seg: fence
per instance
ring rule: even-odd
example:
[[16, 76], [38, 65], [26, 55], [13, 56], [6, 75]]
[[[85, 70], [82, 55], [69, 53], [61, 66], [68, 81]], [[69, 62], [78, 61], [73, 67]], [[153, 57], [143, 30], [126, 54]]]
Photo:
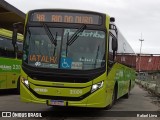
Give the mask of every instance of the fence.
[[155, 93], [159, 95], [160, 95], [160, 73], [154, 73], [140, 72], [141, 73], [137, 73], [137, 77], [138, 83], [142, 85], [142, 86]]

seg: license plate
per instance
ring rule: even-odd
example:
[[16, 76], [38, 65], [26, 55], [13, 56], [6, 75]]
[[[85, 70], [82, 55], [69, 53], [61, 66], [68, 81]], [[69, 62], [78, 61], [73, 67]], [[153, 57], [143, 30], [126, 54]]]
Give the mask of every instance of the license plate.
[[57, 106], [64, 106], [64, 101], [62, 100], [50, 100], [50, 105]]

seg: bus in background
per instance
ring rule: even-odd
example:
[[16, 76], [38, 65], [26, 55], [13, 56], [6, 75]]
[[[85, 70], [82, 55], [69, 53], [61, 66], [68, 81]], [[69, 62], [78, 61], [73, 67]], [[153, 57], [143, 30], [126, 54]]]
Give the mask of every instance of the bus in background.
[[[123, 96], [128, 98], [130, 91], [134, 86], [135, 74], [135, 67], [136, 57], [134, 52], [128, 43], [119, 31], [114, 23], [115, 19], [106, 14], [92, 11], [72, 10], [48, 9], [42, 9], [40, 10], [33, 10], [28, 13], [25, 26], [23, 54], [21, 75], [20, 88], [20, 94], [22, 102], [28, 102], [41, 103], [53, 106], [72, 106], [81, 107], [104, 108], [111, 108], [117, 99]], [[14, 29], [13, 43], [16, 43], [16, 33], [17, 29]]]
[[0, 28], [0, 90], [9, 89], [15, 89], [19, 90], [19, 82], [20, 76], [21, 62], [22, 54], [23, 42], [22, 44], [23, 37], [22, 35], [18, 34], [17, 46], [17, 50], [15, 53], [14, 48], [12, 42], [12, 32], [8, 30]]

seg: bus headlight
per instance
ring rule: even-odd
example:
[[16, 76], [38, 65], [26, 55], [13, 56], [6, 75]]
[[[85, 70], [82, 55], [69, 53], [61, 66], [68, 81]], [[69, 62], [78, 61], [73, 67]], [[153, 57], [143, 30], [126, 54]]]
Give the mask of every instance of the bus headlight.
[[93, 85], [92, 86], [91, 93], [92, 93], [97, 90], [101, 88], [102, 87], [103, 87], [104, 82], [102, 81]]
[[29, 81], [27, 79], [23, 78], [22, 77], [22, 82], [25, 86], [29, 88]]

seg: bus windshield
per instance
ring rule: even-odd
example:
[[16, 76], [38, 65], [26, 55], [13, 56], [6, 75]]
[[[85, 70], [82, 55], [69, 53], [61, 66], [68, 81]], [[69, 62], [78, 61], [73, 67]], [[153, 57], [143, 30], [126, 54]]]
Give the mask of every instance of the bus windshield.
[[[67, 28], [58, 28], [48, 27], [46, 32], [46, 27], [29, 27], [26, 35], [26, 39], [24, 44], [24, 48], [23, 61], [29, 65], [32, 66], [36, 67], [64, 69], [89, 70], [99, 68], [105, 65], [105, 40], [106, 36], [104, 31], [98, 30], [94, 30], [84, 29], [79, 32], [76, 31], [80, 30], [79, 29]], [[54, 42], [57, 44], [52, 44], [54, 39]], [[77, 32], [77, 34], [78, 35], [74, 34]]]

